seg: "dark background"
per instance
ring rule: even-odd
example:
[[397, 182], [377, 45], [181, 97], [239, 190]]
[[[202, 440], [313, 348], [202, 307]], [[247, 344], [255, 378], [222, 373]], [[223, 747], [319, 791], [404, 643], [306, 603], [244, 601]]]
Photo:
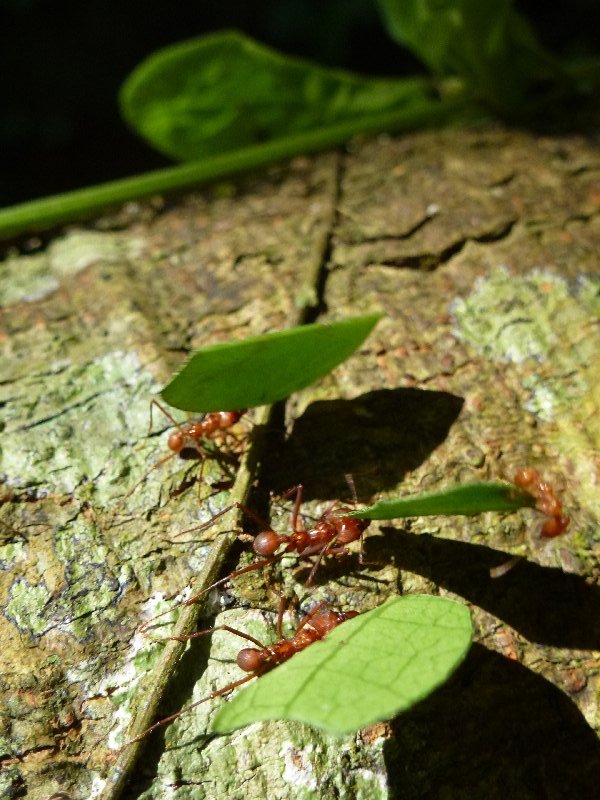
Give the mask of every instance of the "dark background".
[[[118, 115], [117, 94], [121, 83], [139, 62], [159, 47], [221, 28], [234, 27], [284, 52], [308, 57], [327, 65], [343, 67], [368, 74], [403, 75], [421, 72], [419, 62], [387, 38], [373, 0], [159, 0], [0, 0], [0, 68], [1, 82], [0, 129], [0, 206], [142, 172], [169, 163], [128, 130]], [[587, 53], [594, 47], [600, 27], [600, 2], [596, 0], [555, 0], [543, 2], [525, 0], [516, 4], [531, 20], [544, 44], [557, 53]]]

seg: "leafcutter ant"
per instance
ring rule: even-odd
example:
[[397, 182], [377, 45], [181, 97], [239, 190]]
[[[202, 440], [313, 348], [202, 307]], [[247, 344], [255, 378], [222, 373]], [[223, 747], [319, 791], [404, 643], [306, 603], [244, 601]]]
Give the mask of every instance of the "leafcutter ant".
[[550, 483], [542, 479], [541, 475], [535, 470], [531, 468], [521, 468], [515, 475], [514, 482], [517, 486], [531, 495], [536, 501], [536, 508], [548, 517], [542, 526], [540, 533], [547, 538], [553, 538], [562, 534], [567, 528], [570, 522], [570, 517], [562, 514], [562, 505], [556, 496]]
[[[360, 519], [348, 516], [351, 508], [334, 501], [315, 522], [313, 527], [307, 529], [301, 524], [300, 509], [302, 498], [303, 486], [298, 486], [286, 494], [296, 493], [291, 519], [292, 534], [281, 534], [269, 528], [259, 533], [255, 538], [253, 544], [254, 553], [264, 558], [247, 566], [232, 572], [186, 600], [182, 605], [187, 606], [197, 602], [212, 590], [244, 574], [265, 567], [282, 559], [286, 554], [297, 553], [299, 557], [318, 555], [307, 580], [307, 585], [311, 584], [320, 563], [325, 555], [344, 555], [348, 553], [347, 544], [360, 540], [360, 562], [364, 564], [363, 541], [364, 532], [371, 523], [371, 519]], [[201, 526], [189, 530], [203, 530], [232, 509], [237, 507], [260, 526], [264, 526], [264, 521], [249, 508], [238, 502], [225, 508]], [[144, 633], [157, 619], [172, 612], [167, 610], [140, 626], [140, 632]], [[355, 495], [353, 483], [348, 475], [350, 484]]]
[[236, 661], [241, 670], [250, 673], [177, 712], [155, 723], [137, 736], [126, 743], [123, 748], [142, 739], [157, 729], [168, 724], [196, 707], [217, 697], [227, 695], [236, 688], [265, 673], [287, 660], [316, 641], [325, 637], [334, 628], [359, 614], [355, 611], [341, 612], [326, 609], [324, 601], [320, 603], [307, 614], [298, 626], [293, 636], [288, 639], [283, 638], [282, 623], [286, 600], [282, 596], [278, 615], [277, 626], [278, 641], [270, 645], [266, 645], [247, 633], [227, 625], [218, 625], [213, 628], [182, 636], [164, 637], [178, 641], [184, 641], [210, 634], [218, 630], [224, 630], [252, 643], [255, 647], [246, 647], [239, 651]]
[[153, 399], [150, 404], [150, 416], [149, 433], [152, 426], [152, 409], [155, 405], [176, 428], [168, 437], [167, 445], [171, 452], [153, 465], [124, 497], [129, 497], [146, 479], [152, 472], [188, 448], [196, 449], [204, 461], [206, 453], [201, 444], [202, 440], [213, 439], [218, 435], [228, 432], [231, 427], [237, 423], [247, 410], [210, 412], [199, 418], [183, 423], [177, 423], [171, 414], [157, 401]]
[[[520, 468], [512, 479], [515, 485], [532, 496], [536, 501], [535, 507], [548, 517], [541, 527], [540, 534], [547, 538], [553, 538], [562, 534], [567, 528], [570, 522], [570, 517], [562, 514], [562, 505], [556, 496], [552, 487], [547, 481], [543, 480], [538, 472], [531, 468]], [[523, 556], [516, 555], [498, 566], [490, 569], [490, 577], [497, 578], [504, 576], [521, 560]]]

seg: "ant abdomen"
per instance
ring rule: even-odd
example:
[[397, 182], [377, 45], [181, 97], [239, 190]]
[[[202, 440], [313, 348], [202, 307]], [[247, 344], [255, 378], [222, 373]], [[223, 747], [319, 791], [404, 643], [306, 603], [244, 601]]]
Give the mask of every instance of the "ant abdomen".
[[262, 666], [264, 660], [263, 656], [263, 652], [255, 648], [243, 648], [237, 655], [236, 661], [239, 668], [246, 672], [254, 672]]
[[167, 442], [169, 449], [176, 453], [180, 452], [183, 449], [185, 441], [185, 435], [181, 430], [177, 430], [170, 434]]
[[255, 538], [253, 546], [254, 551], [259, 555], [264, 556], [270, 556], [274, 554], [281, 544], [287, 540], [286, 536], [278, 534], [272, 530], [267, 530], [258, 534]]

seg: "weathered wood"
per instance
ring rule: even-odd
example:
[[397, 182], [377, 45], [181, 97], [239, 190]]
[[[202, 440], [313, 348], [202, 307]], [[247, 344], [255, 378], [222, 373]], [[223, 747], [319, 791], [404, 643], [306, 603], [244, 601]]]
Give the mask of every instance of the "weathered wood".
[[[123, 496], [163, 452], [163, 438], [146, 436], [149, 398], [189, 350], [204, 344], [294, 324], [311, 304], [323, 319], [382, 310], [387, 314], [358, 354], [325, 379], [289, 400], [286, 413], [287, 441], [263, 457], [262, 488], [281, 492], [301, 481], [313, 502], [348, 496], [343, 473], [352, 472], [361, 496], [438, 487], [457, 480], [511, 476], [519, 466], [533, 465], [555, 481], [573, 520], [567, 536], [541, 541], [534, 512], [415, 520], [403, 528], [385, 525], [367, 540], [367, 556], [383, 563], [363, 568], [352, 557], [323, 569], [317, 589], [307, 590], [290, 563], [271, 579], [299, 602], [314, 594], [362, 611], [398, 590], [439, 592], [471, 603], [480, 642], [452, 681], [413, 711], [340, 742], [299, 725], [265, 722], [231, 737], [205, 738], [213, 703], [187, 715], [149, 742], [125, 796], [198, 798], [399, 797], [495, 798], [584, 797], [598, 781], [598, 680], [600, 652], [598, 566], [598, 261], [598, 150], [581, 138], [544, 138], [485, 128], [366, 141], [345, 154], [302, 159], [262, 176], [184, 198], [174, 206], [130, 208], [128, 217], [99, 220], [94, 229], [71, 229], [34, 254], [12, 253], [2, 266], [3, 344], [2, 370], [4, 503], [1, 510], [0, 641], [3, 652], [2, 790], [38, 800], [63, 790], [78, 798], [107, 794], [108, 752], [119, 744], [162, 649], [134, 633], [142, 620], [161, 610], [201, 569], [218, 531], [209, 528], [192, 544], [172, 537], [228, 503], [225, 489], [199, 505], [196, 485], [172, 495], [198, 469], [193, 462], [172, 461], [153, 473], [128, 499]], [[163, 714], [200, 697], [238, 675], [230, 660], [238, 643], [217, 634], [186, 649]], [[261, 611], [226, 610], [227, 621], [260, 637], [276, 603], [256, 572], [235, 589], [238, 598]], [[510, 573], [495, 581], [488, 575], [510, 553], [525, 557]], [[223, 465], [208, 463], [207, 484], [222, 477]]]

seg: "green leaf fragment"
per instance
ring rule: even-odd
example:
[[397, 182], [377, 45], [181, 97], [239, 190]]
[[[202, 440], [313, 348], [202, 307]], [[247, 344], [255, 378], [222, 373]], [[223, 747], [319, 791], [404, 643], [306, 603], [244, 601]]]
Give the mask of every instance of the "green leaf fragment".
[[222, 31], [167, 47], [152, 55], [136, 68], [124, 84], [120, 97], [122, 114], [131, 127], [163, 153], [180, 160], [191, 160], [307, 131], [321, 129], [354, 119], [389, 111], [412, 114], [416, 108], [433, 106], [430, 81], [423, 79], [383, 79], [362, 77], [345, 71], [324, 68], [304, 60], [283, 55], [235, 31]]
[[443, 598], [425, 595], [413, 595], [394, 599], [373, 610], [341, 624], [322, 640], [314, 643], [277, 668], [261, 677], [221, 706], [211, 727], [215, 732], [226, 733], [260, 720], [273, 719], [294, 720], [318, 727], [336, 735], [347, 734], [379, 721], [388, 719], [423, 699], [447, 679], [464, 658], [470, 646], [472, 635], [470, 612], [466, 606]]
[[476, 482], [453, 487], [445, 490], [390, 500], [381, 500], [368, 507], [348, 514], [350, 517], [387, 520], [397, 518], [436, 515], [473, 515], [488, 511], [513, 511], [521, 508], [535, 505], [535, 499], [512, 484], [499, 482]]
[[563, 82], [564, 75], [558, 62], [540, 44], [527, 20], [515, 9], [513, 0], [494, 0], [488, 3], [477, 0], [377, 0], [384, 23], [391, 37], [408, 48], [438, 76], [456, 76], [463, 80], [473, 96], [497, 112], [505, 114], [526, 113], [528, 102], [535, 102], [545, 81], [551, 87]]
[[223, 410], [235, 410], [274, 403], [303, 388], [329, 372], [353, 353], [366, 338], [382, 315], [372, 314], [326, 324], [307, 325], [212, 346], [197, 352], [161, 393], [164, 400], [174, 407], [189, 411], [204, 412]]

